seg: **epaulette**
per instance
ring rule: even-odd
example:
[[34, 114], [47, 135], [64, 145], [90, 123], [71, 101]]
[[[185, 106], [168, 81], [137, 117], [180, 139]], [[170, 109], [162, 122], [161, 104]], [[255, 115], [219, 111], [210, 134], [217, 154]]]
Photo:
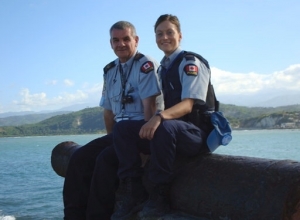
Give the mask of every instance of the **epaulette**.
[[184, 56], [186, 60], [190, 60], [195, 61], [196, 60], [194, 55], [190, 54], [187, 54]]
[[195, 57], [197, 57], [200, 61], [204, 63], [207, 68], [210, 69], [208, 61], [200, 55], [196, 53], [188, 51], [185, 51], [184, 54], [184, 58], [185, 56], [186, 60], [195, 60]]
[[103, 69], [105, 74], [112, 68], [116, 65], [115, 62], [116, 61], [113, 61], [111, 62], [104, 67], [104, 69]]
[[134, 60], [139, 60], [143, 57], [145, 56], [141, 53], [137, 52], [134, 58]]

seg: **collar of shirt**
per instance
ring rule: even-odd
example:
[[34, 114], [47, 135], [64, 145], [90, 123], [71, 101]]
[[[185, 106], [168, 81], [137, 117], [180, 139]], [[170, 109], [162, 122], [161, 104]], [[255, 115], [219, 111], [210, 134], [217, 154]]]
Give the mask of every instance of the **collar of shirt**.
[[137, 52], [137, 50], [132, 57], [126, 62], [121, 64], [120, 60], [118, 60], [118, 64], [121, 65], [122, 65], [124, 73], [127, 73], [127, 68], [131, 66], [134, 61], [134, 58]]
[[[123, 68], [118, 67], [120, 68], [118, 69], [120, 73], [121, 74], [122, 74], [126, 75], [127, 71], [127, 66], [128, 68], [127, 63], [119, 63], [119, 67], [120, 66]], [[122, 72], [120, 71], [122, 68]]]
[[166, 57], [166, 56], [162, 59], [161, 64], [163, 67], [167, 69], [169, 67], [179, 54], [179, 52], [180, 54], [182, 50], [179, 46], [169, 57]]

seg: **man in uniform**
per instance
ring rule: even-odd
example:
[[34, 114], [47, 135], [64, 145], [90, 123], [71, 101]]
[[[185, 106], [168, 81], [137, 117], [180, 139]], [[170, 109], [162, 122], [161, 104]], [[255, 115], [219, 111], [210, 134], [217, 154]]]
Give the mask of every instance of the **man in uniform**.
[[137, 120], [148, 121], [155, 113], [157, 109], [161, 109], [161, 102], [158, 102], [161, 93], [158, 80], [157, 71], [158, 63], [149, 57], [137, 52], [137, 48], [139, 39], [136, 33], [135, 27], [131, 23], [124, 21], [119, 21], [110, 27], [110, 40], [111, 46], [118, 58], [104, 67], [104, 83], [100, 105], [104, 110], [104, 118], [107, 134], [90, 142], [76, 151], [71, 157], [65, 179], [63, 191], [64, 211], [64, 220], [89, 219], [109, 219], [113, 211], [114, 203], [114, 195], [117, 185], [117, 178], [118, 160], [114, 152], [112, 134], [114, 124], [123, 120]]

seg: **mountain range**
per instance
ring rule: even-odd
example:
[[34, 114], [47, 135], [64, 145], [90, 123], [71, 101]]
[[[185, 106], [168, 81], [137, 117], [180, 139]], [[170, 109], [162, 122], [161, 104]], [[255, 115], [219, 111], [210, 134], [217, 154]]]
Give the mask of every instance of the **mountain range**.
[[[103, 118], [103, 109], [100, 107], [93, 107], [71, 112], [63, 111], [51, 113], [11, 116], [4, 118], [0, 118], [0, 137], [17, 136], [50, 135], [58, 135], [83, 134], [105, 132], [105, 124]], [[220, 103], [220, 109], [223, 113], [230, 123], [233, 129], [265, 129], [300, 128], [300, 105], [296, 105], [276, 107], [246, 107]]]
[[[287, 106], [296, 105], [300, 104], [300, 95], [297, 93], [290, 93], [292, 92], [287, 93], [286, 91], [282, 91], [282, 94], [279, 90], [273, 91], [267, 90], [263, 92], [261, 91], [260, 90], [259, 94], [252, 94], [244, 95], [246, 94], [224, 95], [218, 95], [218, 99], [223, 103], [237, 105], [237, 106], [258, 107], [274, 107]], [[273, 92], [273, 95], [269, 94]]]

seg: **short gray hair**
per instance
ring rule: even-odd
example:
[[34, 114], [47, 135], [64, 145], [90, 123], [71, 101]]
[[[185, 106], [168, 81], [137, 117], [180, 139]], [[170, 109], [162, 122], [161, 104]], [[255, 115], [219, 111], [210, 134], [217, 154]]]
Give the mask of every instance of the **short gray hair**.
[[111, 26], [110, 31], [110, 36], [113, 29], [125, 30], [127, 28], [131, 29], [132, 33], [133, 38], [134, 37], [138, 34], [136, 34], [136, 30], [133, 24], [127, 21], [119, 21], [117, 22]]

